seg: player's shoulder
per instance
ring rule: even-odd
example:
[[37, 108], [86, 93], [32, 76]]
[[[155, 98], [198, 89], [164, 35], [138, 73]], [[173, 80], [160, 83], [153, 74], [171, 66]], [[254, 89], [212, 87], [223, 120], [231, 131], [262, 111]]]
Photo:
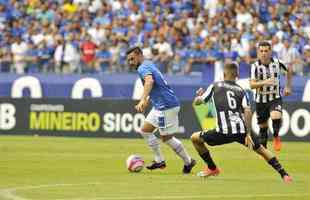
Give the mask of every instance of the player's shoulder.
[[144, 60], [142, 64], [140, 65], [147, 67], [154, 67], [155, 65], [155, 63], [151, 60], [146, 60], [148, 59]]
[[246, 91], [235, 81], [219, 81], [214, 83], [215, 85], [215, 87], [220, 88], [225, 88], [229, 90], [237, 92], [241, 92], [243, 93]]
[[257, 60], [251, 64], [251, 67], [258, 67], [260, 64], [259, 60]]
[[272, 57], [272, 61], [275, 63], [282, 65], [285, 65], [283, 64], [284, 62], [282, 60], [276, 57]]
[[151, 70], [154, 66], [155, 65], [152, 61], [146, 60], [144, 60], [140, 65], [138, 68], [138, 72], [142, 72]]
[[242, 86], [237, 83], [235, 83], [237, 88], [239, 88], [239, 91], [244, 95], [246, 95], [247, 94], [245, 90]]

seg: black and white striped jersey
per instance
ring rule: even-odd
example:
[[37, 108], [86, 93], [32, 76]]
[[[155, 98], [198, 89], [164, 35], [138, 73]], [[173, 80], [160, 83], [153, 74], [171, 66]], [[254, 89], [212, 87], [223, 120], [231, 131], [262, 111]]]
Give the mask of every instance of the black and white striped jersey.
[[216, 110], [217, 126], [217, 131], [226, 134], [235, 134], [246, 133], [246, 126], [244, 116], [244, 108], [251, 106], [245, 92], [240, 86], [233, 81], [220, 81], [222, 82], [217, 82], [209, 86], [208, 88], [201, 97], [205, 102], [212, 100]]
[[275, 79], [277, 84], [274, 86], [265, 86], [256, 89], [255, 98], [255, 102], [258, 103], [265, 103], [281, 98], [280, 78], [281, 72], [282, 70], [287, 71], [287, 67], [278, 59], [274, 58], [272, 58], [270, 64], [267, 66], [261, 63], [259, 60], [257, 61], [251, 65], [251, 80], [261, 81], [269, 78], [273, 78]]

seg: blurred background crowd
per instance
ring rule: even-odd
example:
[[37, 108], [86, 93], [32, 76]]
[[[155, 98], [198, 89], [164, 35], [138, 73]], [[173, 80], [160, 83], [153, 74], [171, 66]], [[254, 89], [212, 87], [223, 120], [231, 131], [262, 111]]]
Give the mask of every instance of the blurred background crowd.
[[125, 53], [128, 47], [134, 45], [140, 45], [143, 49], [145, 57], [155, 61], [162, 72], [172, 74], [192, 74], [201, 72], [205, 67], [221, 68], [224, 63], [230, 61], [239, 61], [241, 70], [249, 70], [250, 65], [256, 58], [255, 46], [259, 40], [269, 40], [273, 45], [273, 53], [287, 65], [292, 68], [295, 74], [303, 76], [310, 75], [310, 1], [300, 0], [179, 0], [0, 0], [0, 71], [20, 74], [29, 73], [103, 73], [130, 72], [125, 59]]

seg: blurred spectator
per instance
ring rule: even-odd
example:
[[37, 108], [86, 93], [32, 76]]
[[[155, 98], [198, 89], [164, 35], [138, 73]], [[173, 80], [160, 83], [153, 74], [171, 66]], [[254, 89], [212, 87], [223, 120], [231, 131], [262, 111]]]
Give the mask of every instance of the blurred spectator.
[[[95, 13], [103, 6], [104, 2], [100, 0], [92, 0], [90, 4], [89, 3], [89, 1], [87, 0], [78, 0], [81, 1], [85, 1], [83, 2], [87, 1], [87, 2], [89, 6], [88, 9], [90, 13]], [[87, 6], [85, 2], [84, 4], [83, 7], [86, 7]]]
[[236, 8], [237, 15], [236, 17], [237, 23], [237, 27], [240, 31], [241, 29], [243, 24], [246, 24], [246, 26], [250, 26], [253, 22], [253, 17], [245, 7], [244, 5], [240, 4], [240, 7], [238, 8]]
[[91, 40], [91, 36], [87, 34], [86, 33], [85, 39], [82, 43], [80, 48], [81, 50], [82, 68], [82, 72], [89, 73], [94, 73], [100, 71], [99, 66], [97, 66], [95, 65], [96, 53], [97, 45], [92, 41]]
[[76, 12], [77, 12], [78, 8], [78, 5], [73, 3], [73, 1], [71, 0], [64, 0], [62, 8], [64, 12], [68, 14], [72, 14]]
[[71, 34], [67, 34], [69, 35], [65, 38], [61, 37], [63, 36], [58, 36], [58, 44], [55, 50], [54, 56], [55, 64], [55, 72], [58, 73], [71, 73], [77, 70], [79, 66], [79, 55], [78, 51], [76, 47], [73, 43], [73, 35]]
[[[169, 0], [106, 0], [47, 0], [11, 0], [7, 1], [1, 0], [0, 5], [0, 48], [10, 48], [11, 51], [3, 50], [2, 55], [8, 60], [10, 51], [12, 53], [12, 65], [11, 70], [17, 73], [24, 73], [25, 65], [24, 54], [28, 51], [26, 43], [33, 43], [34, 47], [33, 52], [38, 51], [39, 71], [50, 71], [54, 61], [50, 55], [56, 55], [56, 73], [68, 73], [79, 72], [78, 64], [71, 64], [65, 63], [62, 53], [62, 42], [58, 39], [59, 35], [65, 39], [73, 38], [68, 43], [72, 52], [77, 51], [81, 55], [76, 63], [82, 63], [85, 68], [84, 72], [103, 70], [95, 55], [102, 56], [107, 60], [108, 54], [100, 55], [100, 51], [96, 51], [96, 46], [101, 47], [102, 42], [111, 54], [110, 67], [111, 72], [129, 71], [125, 61], [124, 52], [128, 46], [138, 45], [142, 46], [146, 56], [158, 63], [159, 69], [165, 73], [177, 74], [185, 72], [185, 64], [194, 60], [188, 55], [195, 55], [197, 50], [194, 44], [202, 44], [201, 50], [205, 59], [214, 62], [196, 62], [194, 71], [205, 69], [204, 64], [218, 69], [222, 61], [234, 60], [244, 62], [250, 62], [256, 58], [255, 45], [259, 40], [268, 40], [273, 43], [274, 53], [289, 60], [296, 74], [302, 74], [302, 61], [306, 60], [304, 48], [309, 43], [310, 35], [310, 10], [308, 1], [295, 0], [290, 1], [282, 0], [263, 1], [246, 0], [242, 1], [224, 0], [177, 0], [173, 1]], [[290, 39], [292, 44], [284, 48], [284, 39]], [[12, 38], [20, 37], [21, 41], [17, 44]], [[203, 44], [205, 40], [211, 41], [211, 45]], [[12, 49], [13, 42], [18, 50]], [[69, 67], [62, 69], [63, 64]]]
[[173, 55], [173, 53], [171, 45], [166, 40], [164, 35], [162, 34], [160, 34], [158, 38], [158, 40], [154, 45], [154, 50], [158, 52], [158, 61], [157, 61], [160, 68], [163, 73], [171, 73], [171, 69], [170, 62]]
[[112, 71], [111, 67], [112, 55], [111, 53], [105, 44], [106, 43], [101, 43], [96, 53], [96, 69], [98, 69], [98, 71], [106, 72], [110, 72]]
[[304, 58], [303, 60], [304, 72], [305, 75], [310, 76], [310, 46], [309, 44], [305, 46], [303, 50], [304, 55], [303, 59]]
[[194, 49], [189, 51], [189, 57], [186, 69], [185, 68], [185, 73], [188, 74], [189, 74], [194, 71], [194, 72], [201, 71], [203, 70], [199, 69], [206, 63], [207, 56], [202, 48], [202, 44], [198, 43], [193, 43]]
[[26, 60], [27, 66], [26, 71], [29, 73], [38, 73], [39, 71], [39, 52], [37, 47], [34, 43], [30, 42], [28, 44], [28, 48], [26, 54]]
[[106, 40], [104, 25], [102, 25], [98, 22], [95, 22], [93, 26], [88, 29], [87, 33], [91, 36], [91, 40], [97, 45], [99, 46], [100, 44]]
[[278, 36], [275, 35], [272, 37], [271, 44], [272, 42], [273, 52], [275, 52], [278, 56], [279, 54], [282, 50], [283, 49], [285, 48], [283, 43], [280, 40]]
[[172, 65], [171, 70], [173, 71], [170, 71], [174, 74], [180, 74], [182, 73], [182, 69], [184, 62], [183, 64], [181, 56], [179, 53], [175, 53], [177, 54], [175, 55], [171, 65]]
[[12, 58], [11, 53], [9, 48], [1, 48], [0, 51], [0, 72], [10, 72], [11, 70]]
[[15, 41], [11, 46], [12, 58], [13, 56], [12, 61], [13, 65], [12, 66], [13, 71], [17, 73], [18, 74], [22, 74], [25, 72], [26, 64], [26, 55], [28, 48], [27, 43], [23, 41], [22, 40], [21, 36], [17, 36], [15, 39]]
[[255, 63], [255, 61], [257, 57], [256, 45], [255, 41], [250, 41], [249, 46], [249, 52], [248, 57], [246, 62], [250, 64], [252, 64], [254, 61]]
[[152, 53], [152, 49], [150, 45], [149, 44], [149, 40], [144, 40], [142, 49], [143, 55], [145, 59], [149, 59], [151, 60], [153, 56]]
[[283, 48], [279, 51], [278, 56], [283, 62], [283, 63], [289, 67], [291, 67], [294, 73], [300, 75], [302, 75], [303, 71], [303, 66], [300, 53], [298, 52], [293, 43], [291, 43], [290, 39], [285, 39], [284, 42], [284, 48]]
[[45, 72], [43, 73], [49, 72], [53, 72], [53, 64], [52, 59], [54, 48], [52, 48], [47, 46], [47, 42], [44, 40], [38, 45], [38, 58], [39, 68], [40, 72]]
[[90, 0], [73, 0], [73, 4], [76, 5], [77, 5], [81, 8], [87, 8], [89, 6], [90, 2]]

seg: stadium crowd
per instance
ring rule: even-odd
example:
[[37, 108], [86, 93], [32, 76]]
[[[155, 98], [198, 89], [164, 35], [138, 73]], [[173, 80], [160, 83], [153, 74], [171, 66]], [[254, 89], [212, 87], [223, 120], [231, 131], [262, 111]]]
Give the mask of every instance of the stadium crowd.
[[299, 75], [310, 75], [310, 2], [301, 0], [176, 0], [0, 0], [0, 72], [27, 73], [100, 73], [129, 72], [125, 57], [125, 52], [129, 46], [136, 45], [142, 46], [145, 57], [153, 59], [164, 73], [177, 74], [188, 74], [198, 71], [207, 66], [220, 67], [226, 62], [233, 60], [241, 63], [240, 67], [247, 68], [256, 58], [256, 42], [262, 40], [269, 40], [273, 45], [274, 54], [290, 67]]

